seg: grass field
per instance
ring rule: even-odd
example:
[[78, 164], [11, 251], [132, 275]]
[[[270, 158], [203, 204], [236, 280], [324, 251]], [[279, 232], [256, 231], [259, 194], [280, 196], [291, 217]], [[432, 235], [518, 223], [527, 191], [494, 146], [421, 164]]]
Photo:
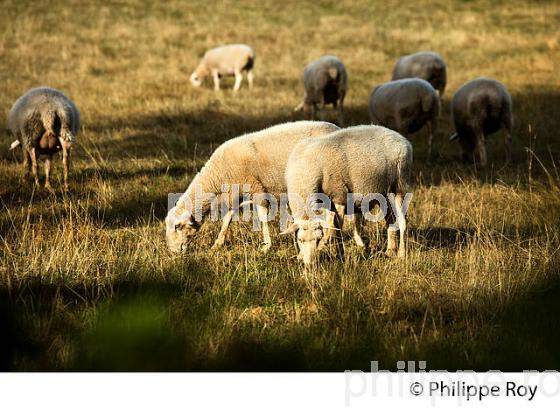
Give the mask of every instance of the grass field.
[[[56, 157], [52, 193], [21, 179], [21, 153], [7, 152], [12, 136], [2, 130], [0, 144], [0, 369], [23, 370], [324, 370], [369, 369], [371, 360], [379, 360], [381, 369], [395, 369], [397, 360], [427, 360], [427, 369], [560, 369], [558, 312], [560, 308], [560, 90], [560, 6], [559, 2], [415, 1], [273, 1], [97, 2], [27, 2], [4, 0], [0, 3], [0, 128], [6, 129], [5, 117], [15, 99], [32, 86], [47, 85], [63, 90], [80, 108], [84, 123], [74, 153], [69, 195], [63, 194], [61, 157]], [[420, 50], [437, 50], [448, 62], [448, 82], [442, 118], [434, 145], [437, 158], [431, 167], [425, 166], [426, 135], [414, 136], [414, 197], [409, 213], [408, 257], [404, 260], [382, 258], [383, 224], [367, 226], [375, 246], [371, 253], [363, 254], [347, 238], [345, 260], [323, 259], [316, 274], [304, 274], [291, 240], [274, 235], [274, 247], [266, 256], [258, 252], [260, 236], [245, 224], [233, 224], [233, 234], [224, 249], [212, 254], [209, 250], [220, 226], [208, 222], [193, 241], [191, 253], [179, 257], [168, 254], [163, 236], [168, 192], [182, 192], [218, 144], [240, 134], [301, 117], [292, 111], [302, 96], [301, 75], [306, 63], [324, 54], [337, 54], [346, 64], [351, 82], [346, 108], [350, 125], [368, 123], [367, 98], [372, 86], [388, 80], [398, 56]], [[500, 79], [512, 93], [515, 118], [513, 164], [503, 170], [502, 133], [489, 138], [489, 169], [483, 174], [458, 161], [458, 146], [446, 141], [452, 132], [448, 101], [459, 85], [482, 74]], [[190, 87], [188, 77], [206, 48], [229, 42], [247, 42], [256, 49], [255, 89], [249, 93], [245, 83], [237, 96], [228, 89], [216, 95], [207, 82], [201, 90]], [[233, 79], [222, 82], [230, 89]]]

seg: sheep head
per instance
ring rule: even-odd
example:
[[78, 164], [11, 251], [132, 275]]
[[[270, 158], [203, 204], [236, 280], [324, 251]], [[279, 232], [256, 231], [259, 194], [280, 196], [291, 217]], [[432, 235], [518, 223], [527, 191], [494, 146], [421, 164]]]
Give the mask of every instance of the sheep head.
[[306, 265], [311, 264], [318, 250], [319, 244], [324, 236], [324, 232], [328, 227], [326, 222], [321, 220], [301, 220], [295, 222], [280, 234], [286, 234], [295, 233], [299, 250], [298, 259], [302, 260]]
[[460, 134], [457, 132], [449, 137], [449, 142], [458, 141], [461, 149], [461, 159], [466, 162], [473, 162], [473, 154], [476, 147], [476, 136], [469, 134]]
[[200, 87], [202, 83], [202, 79], [198, 76], [196, 72], [194, 72], [191, 74], [190, 81], [193, 87]]
[[199, 230], [200, 226], [195, 220], [192, 214], [185, 209], [179, 208], [176, 206], [170, 210], [165, 220], [166, 228], [166, 239], [169, 250], [176, 253], [183, 252], [186, 248], [186, 244], [189, 237], [193, 235]]

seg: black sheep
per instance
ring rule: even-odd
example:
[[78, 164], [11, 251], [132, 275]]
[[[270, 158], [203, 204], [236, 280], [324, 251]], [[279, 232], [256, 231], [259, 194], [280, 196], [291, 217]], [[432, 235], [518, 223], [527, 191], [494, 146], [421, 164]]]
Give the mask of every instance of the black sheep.
[[463, 160], [474, 160], [473, 155], [475, 148], [478, 152], [481, 166], [487, 166], [487, 158], [485, 141], [487, 136], [498, 131], [503, 128], [505, 132], [506, 165], [511, 159], [512, 129], [513, 125], [512, 100], [505, 86], [497, 80], [486, 78], [478, 78], [463, 85], [455, 94], [452, 101], [452, 112], [456, 133], [451, 136], [449, 141], [458, 140], [461, 146]]
[[318, 111], [320, 120], [324, 120], [324, 108], [325, 104], [333, 104], [333, 107], [338, 108], [338, 125], [343, 126], [344, 122], [343, 104], [347, 89], [348, 78], [346, 69], [342, 61], [336, 57], [332, 56], [324, 56], [307, 65], [304, 70], [304, 75], [303, 79], [305, 92], [302, 103], [295, 110], [303, 110], [306, 119], [315, 119], [315, 112]]

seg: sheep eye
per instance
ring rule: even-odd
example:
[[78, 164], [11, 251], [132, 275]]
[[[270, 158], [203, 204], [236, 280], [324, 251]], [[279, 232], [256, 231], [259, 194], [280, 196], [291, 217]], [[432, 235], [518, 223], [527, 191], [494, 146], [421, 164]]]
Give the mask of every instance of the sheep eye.
[[177, 231], [181, 230], [182, 226], [182, 224], [176, 224], [175, 227], [175, 231]]

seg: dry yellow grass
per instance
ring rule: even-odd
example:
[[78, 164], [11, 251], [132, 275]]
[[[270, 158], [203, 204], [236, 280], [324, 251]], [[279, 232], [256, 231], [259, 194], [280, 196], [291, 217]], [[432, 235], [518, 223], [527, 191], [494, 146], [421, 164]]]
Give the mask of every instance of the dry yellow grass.
[[[221, 1], [91, 3], [73, 1], [36, 4], [6, 0], [0, 18], [0, 106], [6, 114], [14, 100], [30, 87], [43, 84], [66, 91], [83, 113], [83, 127], [75, 153], [69, 195], [34, 190], [30, 182], [20, 180], [20, 163], [7, 149], [12, 136], [0, 135], [0, 299], [1, 367], [9, 369], [308, 369], [368, 369], [370, 360], [379, 360], [383, 368], [394, 368], [397, 360], [428, 360], [428, 368], [511, 369], [560, 367], [556, 318], [559, 305], [560, 187], [556, 166], [560, 149], [560, 79], [554, 69], [560, 65], [560, 5], [555, 2], [445, 2], [363, 2], [343, 1], [293, 2]], [[368, 123], [367, 96], [374, 85], [389, 79], [394, 62], [402, 54], [424, 49], [439, 51], [449, 64], [449, 79], [435, 151], [440, 154], [432, 168], [425, 167], [425, 134], [415, 136], [415, 194], [409, 215], [408, 257], [404, 261], [381, 258], [383, 225], [367, 227], [376, 244], [371, 254], [361, 254], [348, 240], [345, 261], [324, 259], [315, 275], [304, 275], [290, 240], [280, 238], [266, 257], [257, 252], [260, 236], [243, 224], [233, 224], [233, 239], [215, 255], [208, 251], [219, 226], [207, 223], [186, 256], [177, 258], [166, 253], [162, 226], [169, 192], [181, 192], [215, 147], [233, 136], [299, 117], [291, 111], [302, 95], [301, 76], [305, 63], [325, 53], [339, 56], [347, 64], [351, 85], [347, 103], [350, 124]], [[492, 136], [488, 153], [494, 164], [484, 176], [456, 160], [456, 146], [446, 143], [450, 134], [449, 97], [463, 82], [481, 75], [496, 77], [507, 85], [515, 101], [514, 164], [502, 171], [501, 135]], [[188, 77], [206, 48], [226, 42], [247, 42], [256, 49], [255, 90], [250, 94], [244, 87], [236, 98], [228, 89], [216, 96], [209, 86], [196, 91], [189, 86]], [[61, 186], [59, 163], [54, 172], [55, 187]]]

